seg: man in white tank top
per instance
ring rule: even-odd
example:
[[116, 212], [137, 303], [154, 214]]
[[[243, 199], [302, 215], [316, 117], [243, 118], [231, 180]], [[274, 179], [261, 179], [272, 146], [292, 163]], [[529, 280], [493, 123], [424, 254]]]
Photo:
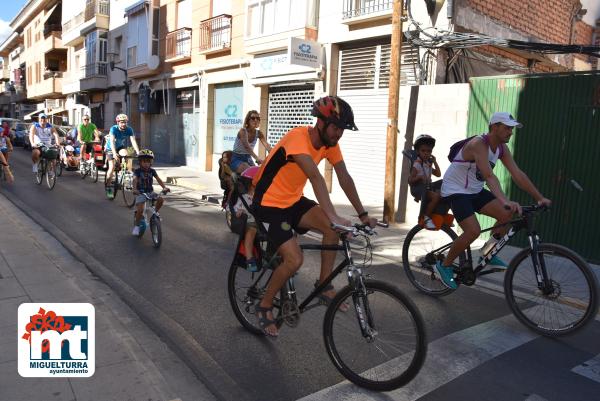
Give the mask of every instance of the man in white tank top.
[[43, 113], [40, 113], [39, 118], [39, 122], [31, 125], [29, 136], [30, 142], [32, 149], [32, 170], [35, 175], [38, 170], [38, 163], [41, 156], [47, 157], [50, 161], [49, 172], [53, 174], [56, 159], [58, 155], [57, 150], [50, 148], [53, 144], [57, 146], [60, 144], [60, 139], [55, 128], [47, 122], [47, 115]]
[[[476, 212], [496, 218], [497, 223], [507, 223], [514, 213], [522, 213], [518, 203], [509, 200], [503, 192], [499, 182], [492, 170], [498, 159], [502, 161], [516, 184], [534, 198], [539, 204], [550, 205], [551, 201], [542, 195], [524, 172], [517, 166], [507, 145], [515, 127], [522, 128], [522, 124], [517, 121], [508, 112], [498, 112], [493, 114], [489, 122], [489, 133], [467, 142], [457, 154], [443, 177], [442, 196], [449, 203], [453, 213], [463, 232], [454, 242], [442, 264], [438, 261], [435, 267], [444, 284], [452, 289], [457, 288], [457, 283], [454, 281], [452, 263], [480, 234], [481, 228], [475, 216]], [[507, 226], [495, 230], [493, 235], [498, 238], [508, 230]], [[504, 265], [498, 258], [490, 264]], [[489, 191], [482, 187], [487, 184]]]

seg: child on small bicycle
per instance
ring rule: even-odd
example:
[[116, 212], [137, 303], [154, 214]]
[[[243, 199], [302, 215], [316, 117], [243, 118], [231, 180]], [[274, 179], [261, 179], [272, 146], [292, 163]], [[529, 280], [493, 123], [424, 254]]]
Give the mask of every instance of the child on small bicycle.
[[252, 214], [248, 212], [241, 198], [243, 198], [247, 205], [251, 206], [254, 193], [254, 187], [252, 181], [259, 168], [258, 166], [251, 166], [242, 172], [240, 178], [247, 187], [248, 188], [246, 193], [240, 195], [233, 207], [235, 215], [239, 218], [243, 214], [247, 215], [246, 228], [244, 239], [244, 245], [246, 261], [246, 269], [251, 272], [257, 272], [259, 269], [253, 254], [254, 242], [256, 236], [257, 228], [255, 220]]
[[418, 136], [413, 146], [417, 153], [417, 157], [412, 166], [408, 180], [412, 196], [419, 200], [425, 200], [427, 204], [424, 215], [424, 224], [426, 229], [436, 229], [436, 226], [432, 220], [431, 216], [435, 209], [441, 198], [440, 192], [441, 186], [441, 180], [434, 183], [431, 182], [431, 174], [437, 177], [441, 177], [441, 171], [434, 156], [432, 154], [432, 150], [435, 145], [435, 139], [428, 135], [424, 134]]
[[155, 178], [160, 186], [162, 187], [164, 192], [169, 192], [170, 190], [164, 183], [157, 174], [156, 170], [151, 167], [153, 161], [154, 155], [152, 151], [148, 149], [142, 149], [138, 154], [139, 167], [134, 170], [133, 192], [136, 196], [135, 206], [136, 205], [135, 221], [132, 235], [137, 236], [140, 234], [140, 230], [145, 230], [146, 226], [146, 222], [143, 218], [144, 207], [147, 197], [143, 194], [148, 194], [152, 199], [156, 199], [155, 210], [158, 212], [162, 206], [164, 201], [162, 197], [153, 191], [153, 179]]

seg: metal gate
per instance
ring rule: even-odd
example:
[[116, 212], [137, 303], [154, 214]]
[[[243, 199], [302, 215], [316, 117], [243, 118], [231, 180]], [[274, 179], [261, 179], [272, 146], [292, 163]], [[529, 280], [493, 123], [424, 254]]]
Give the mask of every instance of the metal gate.
[[[597, 227], [600, 220], [600, 188], [597, 177], [596, 167], [600, 143], [600, 73], [596, 72], [574, 73], [484, 78], [472, 78], [471, 84], [472, 89], [469, 110], [468, 135], [486, 132], [489, 116], [496, 111], [508, 111], [524, 124], [523, 129], [517, 129], [511, 139], [509, 146], [518, 165], [525, 172], [544, 195], [553, 201], [553, 209], [539, 219], [538, 230], [543, 241], [558, 243], [573, 249], [589, 260], [596, 263], [600, 261], [600, 238]], [[529, 205], [534, 200], [515, 185], [507, 170], [501, 164], [494, 169], [508, 198]], [[485, 228], [493, 223], [492, 219], [485, 217], [479, 219]]]
[[269, 87], [268, 108], [267, 135], [268, 142], [273, 146], [290, 130], [295, 127], [305, 125], [313, 125], [313, 119], [311, 116], [312, 105], [315, 99], [315, 93], [314, 84], [305, 84], [305, 85]]

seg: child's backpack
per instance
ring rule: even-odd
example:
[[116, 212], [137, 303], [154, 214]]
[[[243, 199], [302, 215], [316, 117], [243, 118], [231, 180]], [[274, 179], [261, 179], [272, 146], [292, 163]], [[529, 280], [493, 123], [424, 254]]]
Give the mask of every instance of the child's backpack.
[[[454, 143], [450, 148], [448, 156], [448, 161], [453, 162], [456, 156], [463, 147], [470, 141], [479, 136], [475, 135], [477, 136], [472, 136], [459, 141]], [[488, 146], [489, 148], [489, 139], [487, 133], [481, 136]], [[499, 159], [503, 157], [504, 147], [502, 144], [500, 146]], [[465, 162], [465, 160], [456, 160], [459, 161]]]

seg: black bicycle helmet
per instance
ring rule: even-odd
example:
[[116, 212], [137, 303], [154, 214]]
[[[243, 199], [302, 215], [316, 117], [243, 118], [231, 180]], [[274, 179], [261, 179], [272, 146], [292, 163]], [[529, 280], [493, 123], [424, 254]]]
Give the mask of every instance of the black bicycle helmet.
[[333, 124], [338, 127], [344, 129], [348, 129], [354, 131], [358, 131], [358, 129], [354, 122], [354, 115], [352, 109], [349, 104], [339, 97], [333, 96], [327, 96], [317, 100], [313, 104], [311, 115], [322, 120], [327, 124]]
[[422, 134], [417, 137], [413, 145], [414, 149], [417, 150], [422, 144], [426, 144], [432, 147], [432, 149], [435, 145], [436, 141], [432, 136], [426, 134]]

